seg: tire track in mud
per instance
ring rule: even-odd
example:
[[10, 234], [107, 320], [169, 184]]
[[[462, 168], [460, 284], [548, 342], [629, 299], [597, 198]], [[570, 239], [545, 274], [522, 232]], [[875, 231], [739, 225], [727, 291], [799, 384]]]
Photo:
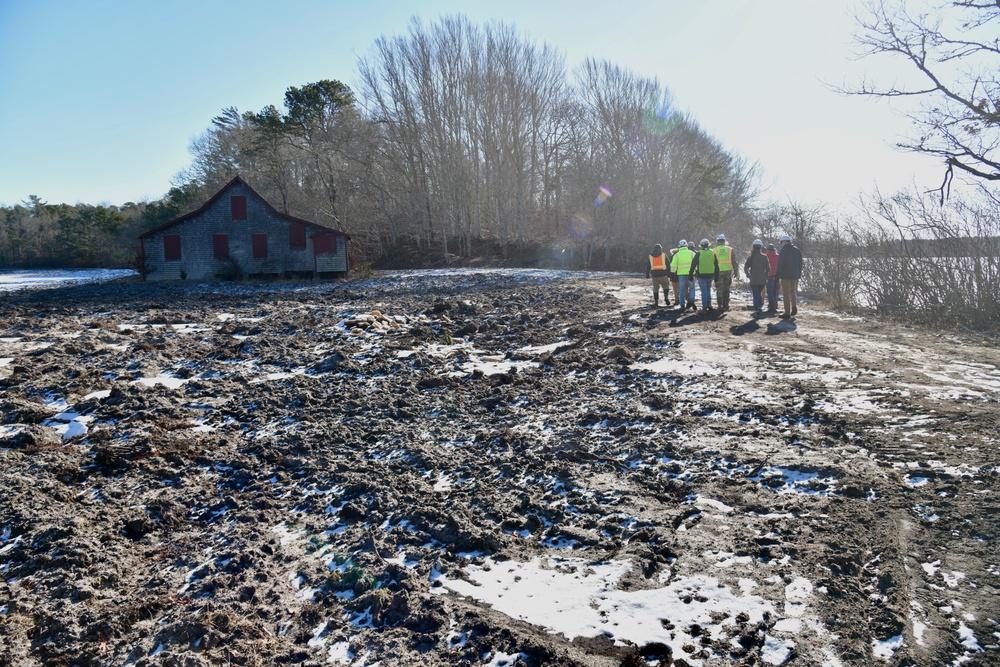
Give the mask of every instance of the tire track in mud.
[[[996, 569], [982, 548], [996, 541], [996, 449], [979, 445], [996, 439], [995, 393], [987, 399], [979, 391], [942, 399], [947, 389], [927, 385], [927, 377], [943, 377], [948, 367], [928, 372], [920, 361], [910, 365], [898, 363], [907, 356], [899, 353], [888, 360], [878, 358], [871, 345], [832, 344], [810, 339], [807, 347], [781, 349], [780, 355], [827, 356], [853, 370], [855, 378], [837, 378], [861, 385], [844, 410], [822, 428], [826, 435], [848, 444], [847, 449], [859, 454], [873, 484], [876, 512], [858, 516], [859, 525], [868, 527], [867, 538], [851, 550], [872, 556], [861, 563], [831, 561], [842, 571], [857, 572], [855, 612], [863, 608], [870, 636], [852, 633], [856, 639], [867, 639], [872, 648], [866, 659], [899, 659], [904, 652], [921, 664], [938, 663], [948, 655], [959, 662], [989, 660], [983, 653], [984, 643], [996, 651]], [[839, 401], [823, 381], [793, 382], [794, 393], [808, 398], [797, 407], [805, 417]], [[774, 366], [780, 350], [773, 347], [758, 350]], [[855, 660], [865, 659], [865, 651], [843, 650]], [[942, 557], [954, 567], [952, 574], [942, 573]], [[836, 357], [845, 353], [857, 355], [848, 360]], [[961, 366], [962, 353], [951, 355]], [[785, 370], [784, 378], [802, 375]], [[894, 346], [897, 353], [907, 352], [906, 347]], [[928, 357], [926, 347], [916, 357]], [[795, 366], [778, 360], [777, 365]], [[979, 365], [995, 371], [995, 366]]]

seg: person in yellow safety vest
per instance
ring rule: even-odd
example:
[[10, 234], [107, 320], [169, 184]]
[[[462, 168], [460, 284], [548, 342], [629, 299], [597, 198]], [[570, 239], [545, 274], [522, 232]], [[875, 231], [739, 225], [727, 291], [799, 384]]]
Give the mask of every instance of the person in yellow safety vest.
[[[680, 300], [680, 295], [678, 277], [677, 273], [672, 269], [670, 269], [669, 274], [675, 302], [679, 304]], [[668, 265], [672, 263], [673, 257], [677, 252], [678, 248], [670, 248], [670, 257], [668, 261]]]
[[715, 253], [711, 248], [708, 238], [701, 240], [699, 249], [696, 256], [695, 265], [695, 272], [698, 277], [699, 288], [701, 293], [702, 311], [707, 312], [712, 311], [711, 291], [712, 283], [718, 279], [719, 273], [719, 262]]
[[664, 305], [669, 307], [670, 303], [669, 298], [670, 274], [667, 257], [664, 253], [661, 245], [657, 244], [653, 246], [651, 253], [648, 257], [649, 261], [649, 267], [646, 273], [647, 277], [652, 277], [652, 283], [654, 302], [654, 307], [659, 307], [659, 291], [662, 286], [664, 297]]
[[[678, 280], [680, 289], [679, 302], [680, 312], [684, 312], [687, 308], [696, 309], [693, 294], [693, 278], [695, 253], [689, 249], [685, 240], [681, 240], [671, 262], [671, 270], [678, 275]], [[686, 303], [690, 295], [690, 303]]]
[[733, 277], [738, 277], [738, 266], [733, 260], [733, 250], [728, 244], [724, 234], [718, 234], [717, 239], [717, 244], [714, 250], [719, 266], [719, 276], [716, 282], [716, 295], [719, 309], [724, 312], [730, 310], [730, 294]]

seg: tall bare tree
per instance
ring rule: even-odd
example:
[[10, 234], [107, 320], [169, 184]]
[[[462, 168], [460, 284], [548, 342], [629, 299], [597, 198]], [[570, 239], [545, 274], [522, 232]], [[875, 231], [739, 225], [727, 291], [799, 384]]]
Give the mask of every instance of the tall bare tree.
[[462, 255], [471, 252], [472, 235], [488, 234], [503, 246], [523, 241], [533, 234], [544, 184], [543, 177], [553, 158], [552, 141], [558, 130], [557, 110], [565, 83], [562, 58], [548, 46], [538, 46], [524, 39], [509, 25], [494, 22], [481, 29], [462, 17], [446, 17], [430, 27], [413, 18], [407, 35], [378, 39], [371, 54], [359, 64], [369, 114], [384, 126], [383, 132], [400, 187], [405, 187], [413, 214], [411, 227], [420, 248], [436, 241], [447, 255], [449, 237], [457, 238]]
[[357, 239], [366, 255], [390, 254], [407, 246], [447, 263], [456, 255], [465, 258], [495, 251], [501, 256], [547, 246], [585, 250], [587, 259], [598, 249], [598, 267], [620, 266], [651, 240], [663, 240], [665, 231], [693, 225], [719, 231], [723, 220], [746, 215], [754, 192], [755, 170], [699, 129], [693, 120], [673, 113], [669, 93], [657, 83], [609, 63], [589, 60], [570, 78], [560, 52], [530, 40], [505, 23], [474, 24], [461, 15], [426, 24], [414, 17], [406, 34], [379, 38], [360, 63], [359, 103], [349, 88], [331, 79], [286, 90], [283, 113], [272, 105], [255, 114], [226, 109], [192, 146], [195, 161], [180, 181], [214, 189], [238, 173], [288, 213], [334, 223]]
[[1000, 2], [985, 0], [960, 0], [932, 5], [916, 0], [869, 0], [857, 17], [858, 29], [856, 39], [866, 56], [887, 56], [905, 64], [901, 83], [896, 77], [891, 84], [864, 79], [857, 86], [843, 88], [844, 92], [878, 98], [908, 98], [917, 100], [916, 108], [908, 106], [903, 108], [916, 127], [916, 134], [896, 144], [903, 149], [937, 157], [944, 162], [945, 174], [940, 189], [942, 203], [949, 191], [955, 169], [976, 179], [1000, 182], [1000, 158], [997, 154], [1000, 138], [1000, 43], [996, 27], [1000, 19]]

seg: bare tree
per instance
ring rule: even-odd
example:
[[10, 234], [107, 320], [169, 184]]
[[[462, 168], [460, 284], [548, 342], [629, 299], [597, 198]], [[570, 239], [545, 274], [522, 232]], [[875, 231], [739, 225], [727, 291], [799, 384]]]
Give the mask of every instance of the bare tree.
[[291, 213], [291, 198], [300, 170], [296, 160], [293, 141], [282, 116], [272, 104], [255, 114], [247, 113], [242, 118], [248, 122], [253, 131], [242, 152], [243, 171], [255, 173], [266, 189], [276, 191], [280, 198], [281, 210], [285, 213]]
[[882, 312], [893, 313], [901, 309], [916, 316], [947, 317], [950, 322], [973, 328], [992, 329], [1000, 319], [1000, 297], [996, 288], [1000, 275], [1000, 220], [994, 194], [988, 191], [954, 198], [945, 206], [940, 206], [917, 193], [899, 193], [889, 198], [877, 192], [867, 199], [864, 211], [867, 221], [866, 228], [878, 235], [867, 240], [866, 246], [871, 259], [865, 263], [869, 278], [867, 304]]
[[564, 78], [561, 56], [548, 47], [539, 47], [520, 36], [511, 26], [493, 22], [481, 30], [463, 17], [447, 17], [429, 27], [413, 18], [408, 35], [377, 39], [373, 52], [359, 63], [367, 112], [382, 125], [389, 160], [384, 173], [396, 172], [396, 182], [410, 195], [399, 202], [414, 214], [410, 229], [415, 233], [418, 247], [429, 248], [434, 241], [440, 244], [447, 259], [449, 237], [458, 237], [460, 253], [471, 253], [471, 236], [488, 233], [505, 248], [530, 236], [541, 196], [547, 144], [553, 135]]
[[859, 30], [855, 38], [866, 56], [886, 55], [906, 63], [909, 80], [887, 84], [866, 80], [842, 92], [878, 98], [916, 98], [918, 107], [905, 111], [917, 129], [916, 135], [897, 143], [903, 149], [937, 157], [944, 161], [945, 178], [939, 188], [942, 204], [949, 191], [955, 169], [980, 180], [1000, 181], [1000, 157], [995, 153], [1000, 141], [1000, 43], [995, 26], [1000, 18], [1000, 3], [986, 0], [960, 0], [934, 5], [921, 4], [919, 10], [912, 9], [918, 3], [901, 0], [869, 0], [857, 18]]
[[232, 107], [213, 120], [212, 128], [192, 144], [193, 164], [180, 180], [213, 190], [238, 173], [289, 213], [316, 220], [330, 220], [353, 236], [365, 253], [434, 252], [434, 262], [494, 253], [503, 258], [537, 248], [581, 250], [607, 268], [631, 265], [638, 248], [664, 239], [667, 231], [698, 226], [708, 235], [746, 222], [755, 192], [755, 167], [725, 150], [691, 120], [673, 112], [669, 93], [658, 84], [607, 62], [587, 61], [571, 81], [560, 52], [531, 41], [507, 24], [490, 22], [482, 28], [457, 15], [426, 25], [414, 17], [406, 34], [377, 39], [369, 55], [359, 61], [360, 102], [355, 106], [352, 90], [332, 79], [286, 90], [285, 113], [270, 105], [258, 113], [240, 113]]
[[[775, 242], [782, 235], [790, 235], [805, 254], [809, 254], [813, 244], [828, 237], [831, 223], [831, 217], [822, 204], [809, 205], [791, 200], [784, 204], [771, 203], [758, 211], [751, 226], [748, 231], [752, 231], [754, 237], [761, 239], [765, 244]], [[809, 262], [805, 264], [804, 284], [809, 285]]]
[[[751, 201], [758, 195], [756, 166], [729, 152], [696, 125], [695, 121], [675, 111], [670, 93], [655, 80], [642, 78], [609, 62], [588, 60], [576, 71], [576, 89], [582, 113], [573, 169], [575, 195], [582, 200], [592, 198], [602, 184], [615, 194], [594, 212], [596, 239], [604, 244], [604, 266], [628, 264], [628, 256], [642, 255], [650, 244], [693, 234], [708, 236], [749, 226]], [[612, 259], [613, 251], [626, 254]]]
[[193, 157], [192, 165], [175, 177], [174, 182], [177, 186], [192, 182], [209, 189], [217, 189], [240, 173], [243, 165], [244, 148], [249, 142], [249, 133], [251, 129], [248, 122], [236, 107], [228, 107], [211, 121], [212, 127], [191, 142], [189, 150]]

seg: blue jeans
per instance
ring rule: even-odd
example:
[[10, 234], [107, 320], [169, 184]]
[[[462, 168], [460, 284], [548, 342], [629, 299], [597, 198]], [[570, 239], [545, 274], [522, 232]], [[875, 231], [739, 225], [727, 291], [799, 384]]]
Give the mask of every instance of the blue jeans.
[[752, 294], [754, 312], [758, 312], [762, 310], [763, 302], [763, 293], [766, 285], [750, 285], [751, 294]]
[[769, 309], [776, 309], [777, 303], [777, 277], [767, 277], [766, 292]]
[[694, 299], [694, 284], [690, 276], [684, 275], [679, 275], [678, 279], [680, 294], [680, 299], [679, 303], [682, 310], [686, 307], [688, 303], [693, 303]]
[[711, 307], [711, 288], [713, 280], [713, 277], [703, 277], [699, 276], [698, 279], [699, 287], [701, 295], [702, 308], [706, 310]]

